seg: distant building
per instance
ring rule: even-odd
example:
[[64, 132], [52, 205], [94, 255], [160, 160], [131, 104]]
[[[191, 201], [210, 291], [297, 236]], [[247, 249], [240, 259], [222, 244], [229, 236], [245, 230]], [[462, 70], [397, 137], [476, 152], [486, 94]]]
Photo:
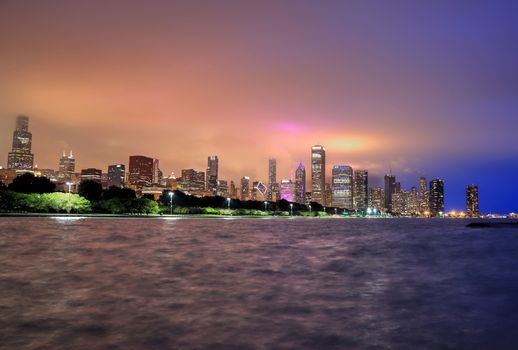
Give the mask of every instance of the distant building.
[[16, 170], [12, 169], [6, 169], [0, 168], [0, 182], [7, 186], [12, 183], [17, 176]]
[[423, 215], [429, 212], [429, 194], [427, 181], [425, 177], [421, 177], [419, 180], [419, 210], [422, 216]]
[[179, 184], [180, 190], [187, 194], [201, 196], [205, 193], [205, 174], [203, 171], [199, 171], [195, 169], [182, 169], [181, 174], [182, 174], [180, 183]]
[[58, 180], [57, 175], [57, 171], [53, 169], [36, 169], [35, 167], [34, 171], [34, 175], [37, 176], [45, 177], [51, 181], [53, 182], [57, 182]]
[[12, 150], [8, 154], [8, 169], [23, 171], [32, 171], [34, 167], [34, 156], [31, 152], [32, 140], [32, 135], [28, 130], [29, 122], [29, 118], [25, 116], [18, 116], [16, 120], [16, 127], [13, 133], [12, 146]]
[[354, 173], [354, 184], [353, 188], [354, 194], [353, 196], [354, 208], [357, 211], [365, 211], [368, 206], [368, 170], [355, 170]]
[[310, 205], [310, 204], [312, 200], [311, 196], [311, 192], [305, 192], [305, 197], [304, 195], [305, 200], [304, 204], [306, 205]]
[[324, 206], [328, 206], [332, 205], [333, 199], [332, 200], [333, 194], [332, 185], [328, 183], [325, 183], [324, 188]]
[[375, 187], [370, 189], [369, 202], [369, 208], [374, 209], [375, 209], [379, 212], [381, 212], [385, 211], [385, 197], [383, 188]]
[[311, 163], [312, 197], [312, 201], [316, 202], [322, 205], [326, 205], [325, 196], [325, 181], [326, 177], [325, 170], [326, 163], [325, 152], [325, 148], [320, 145], [316, 145], [311, 148]]
[[407, 199], [407, 208], [408, 214], [413, 215], [413, 216], [418, 215], [420, 211], [419, 204], [419, 198], [418, 194], [417, 189], [414, 185], [408, 194]]
[[295, 198], [295, 185], [291, 179], [282, 179], [280, 183], [280, 198], [285, 200], [289, 202], [294, 202]]
[[208, 158], [208, 162], [206, 176], [206, 191], [210, 193], [212, 195], [216, 195], [217, 191], [218, 183], [218, 157], [216, 156], [209, 156]]
[[81, 181], [85, 181], [89, 180], [101, 183], [102, 179], [102, 170], [93, 168], [89, 168], [85, 169], [82, 169], [81, 172], [81, 176], [80, 174]]
[[268, 186], [267, 195], [267, 200], [270, 201], [274, 200], [274, 193], [277, 188], [276, 173], [276, 159], [271, 158], [273, 159], [269, 159], [268, 183], [267, 186]]
[[350, 166], [342, 165], [334, 165], [332, 171], [332, 206], [335, 207], [351, 210], [353, 209], [353, 170]]
[[250, 185], [250, 177], [246, 176], [244, 176], [241, 180], [241, 191], [240, 196], [242, 201], [246, 201], [250, 200], [250, 194], [251, 190]]
[[302, 162], [301, 162], [297, 168], [295, 174], [295, 196], [294, 200], [295, 202], [303, 205], [305, 203], [306, 181], [306, 177], [305, 168]]
[[254, 181], [253, 183], [252, 196], [252, 200], [259, 201], [263, 201], [267, 200], [267, 195], [268, 189], [267, 185], [266, 185], [260, 181]]
[[229, 195], [229, 190], [228, 181], [224, 180], [218, 180], [217, 184], [216, 195], [219, 196], [224, 197], [228, 197]]
[[75, 159], [73, 154], [71, 149], [68, 157], [63, 150], [63, 154], [59, 161], [58, 181], [64, 183], [73, 181], [75, 170]]
[[444, 212], [444, 181], [439, 179], [435, 179], [430, 182], [429, 193], [429, 204], [430, 212], [431, 216], [441, 216]]
[[478, 186], [474, 185], [470, 185], [466, 187], [466, 210], [467, 216], [472, 217], [478, 217], [479, 215], [479, 193]]
[[230, 182], [229, 191], [228, 197], [236, 199], [237, 197], [237, 190], [234, 181], [231, 180]]
[[138, 155], [129, 157], [128, 186], [140, 193], [143, 187], [151, 187], [158, 175], [158, 161], [154, 158]]
[[108, 188], [111, 187], [123, 188], [124, 187], [125, 179], [125, 165], [123, 164], [116, 164], [112, 165], [108, 165], [108, 182], [107, 184]]
[[385, 209], [389, 212], [393, 211], [392, 210], [392, 196], [396, 191], [396, 179], [394, 175], [388, 174], [384, 177], [384, 203]]
[[408, 213], [407, 206], [407, 202], [408, 192], [402, 190], [392, 194], [391, 212], [394, 214], [403, 215], [407, 215]]

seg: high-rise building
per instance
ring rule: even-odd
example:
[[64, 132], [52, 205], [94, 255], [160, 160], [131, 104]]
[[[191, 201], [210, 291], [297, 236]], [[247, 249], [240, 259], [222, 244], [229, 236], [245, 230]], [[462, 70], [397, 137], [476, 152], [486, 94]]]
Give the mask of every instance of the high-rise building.
[[417, 188], [414, 186], [412, 186], [411, 190], [408, 195], [407, 200], [407, 209], [409, 214], [414, 216], [418, 214], [419, 214], [420, 210], [419, 209], [419, 198]]
[[295, 196], [295, 185], [291, 179], [282, 179], [280, 183], [280, 195], [281, 199], [283, 199], [289, 202], [294, 202]]
[[276, 159], [271, 158], [269, 161], [268, 183], [267, 186], [268, 187], [267, 194], [267, 200], [271, 202], [274, 198], [274, 192], [276, 189], [277, 182], [276, 181]]
[[100, 183], [101, 183], [102, 179], [102, 170], [93, 168], [89, 168], [85, 169], [82, 169], [81, 172], [81, 176], [80, 174], [81, 181], [94, 181]]
[[306, 181], [306, 177], [305, 168], [302, 162], [300, 162], [299, 165], [296, 170], [295, 175], [295, 196], [294, 201], [298, 203], [303, 205], [305, 203]]
[[250, 200], [250, 189], [251, 191], [250, 184], [250, 177], [246, 176], [245, 175], [242, 179], [241, 177], [241, 191], [240, 196], [242, 201], [246, 201]]
[[163, 176], [163, 172], [160, 170], [159, 165], [159, 160], [157, 159], [153, 159], [153, 171], [152, 184], [156, 186], [156, 185], [160, 184], [161, 180]]
[[13, 132], [12, 149], [8, 154], [8, 169], [17, 170], [22, 170], [32, 171], [34, 167], [34, 157], [31, 152], [32, 140], [32, 134], [28, 130], [29, 118], [25, 116], [18, 116], [16, 120], [16, 127], [14, 132]]
[[353, 189], [354, 193], [353, 197], [354, 205], [354, 209], [357, 211], [365, 211], [368, 206], [368, 170], [354, 170], [354, 184]]
[[427, 181], [425, 177], [421, 177], [419, 180], [419, 210], [421, 214], [422, 215], [429, 212], [429, 194]]
[[212, 195], [216, 195], [217, 191], [218, 183], [218, 157], [216, 156], [209, 156], [208, 159], [206, 177], [206, 191], [212, 194]]
[[63, 150], [63, 154], [59, 161], [58, 179], [58, 183], [59, 182], [63, 183], [72, 181], [75, 171], [75, 159], [71, 150], [68, 156], [66, 154]]
[[332, 207], [344, 208], [349, 210], [353, 210], [353, 170], [350, 166], [342, 165], [334, 165], [332, 171]]
[[181, 174], [181, 180], [178, 184], [181, 190], [187, 194], [201, 196], [205, 193], [205, 174], [203, 171], [199, 171], [195, 169], [182, 169]]
[[322, 205], [326, 205], [325, 196], [325, 168], [326, 164], [325, 155], [325, 148], [320, 145], [316, 145], [311, 147], [311, 163], [312, 197], [312, 201], [316, 202]]
[[434, 179], [430, 181], [429, 194], [429, 204], [430, 212], [431, 216], [441, 216], [444, 212], [444, 181], [439, 179]]
[[137, 191], [141, 191], [143, 187], [151, 187], [158, 174], [157, 160], [149, 157], [137, 155], [135, 156], [130, 156], [129, 160], [128, 183], [129, 187]]
[[385, 209], [389, 212], [393, 211], [392, 210], [392, 196], [396, 191], [396, 178], [395, 176], [391, 174], [387, 174], [384, 178], [384, 203]]
[[406, 215], [408, 214], [407, 204], [408, 202], [408, 192], [401, 190], [392, 194], [392, 198], [391, 209], [393, 214]]
[[108, 188], [111, 187], [123, 188], [124, 187], [125, 177], [125, 165], [123, 164], [116, 164], [112, 165], [108, 165], [108, 182], [107, 184]]
[[232, 181], [231, 179], [229, 188], [229, 192], [228, 197], [236, 199], [237, 197], [237, 190], [235, 184], [233, 180]]
[[375, 187], [370, 189], [369, 202], [369, 208], [374, 209], [375, 209], [380, 212], [384, 211], [385, 209], [385, 199], [384, 192], [383, 188]]
[[216, 195], [219, 196], [223, 197], [227, 197], [229, 196], [229, 192], [228, 181], [224, 180], [218, 180], [217, 184]]
[[332, 205], [333, 199], [332, 201], [333, 194], [332, 185], [328, 183], [325, 183], [324, 188], [324, 206]]
[[467, 216], [472, 217], [478, 217], [479, 215], [479, 195], [478, 186], [474, 185], [468, 185], [466, 188], [466, 210]]

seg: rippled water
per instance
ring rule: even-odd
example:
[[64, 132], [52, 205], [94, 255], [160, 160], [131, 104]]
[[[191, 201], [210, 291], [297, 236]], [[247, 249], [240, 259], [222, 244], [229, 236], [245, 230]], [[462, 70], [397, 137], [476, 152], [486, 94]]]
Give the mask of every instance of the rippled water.
[[461, 220], [411, 220], [255, 219], [104, 219], [0, 218], [0, 348], [7, 349], [400, 349], [518, 349], [518, 229], [467, 229]]

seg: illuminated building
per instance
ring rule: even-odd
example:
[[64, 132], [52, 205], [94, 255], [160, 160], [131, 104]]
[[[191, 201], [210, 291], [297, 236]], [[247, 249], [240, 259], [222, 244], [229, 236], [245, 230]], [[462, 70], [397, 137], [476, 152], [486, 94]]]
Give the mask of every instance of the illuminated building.
[[178, 188], [178, 183], [175, 175], [173, 171], [170, 176], [166, 178], [165, 183], [165, 187], [172, 190], [177, 190]]
[[297, 168], [295, 174], [295, 196], [294, 201], [300, 204], [304, 204], [305, 202], [306, 178], [305, 168], [303, 164], [302, 165], [302, 161]]
[[268, 183], [267, 186], [268, 186], [267, 195], [267, 200], [271, 201], [274, 200], [274, 192], [279, 189], [276, 187], [278, 187], [276, 179], [276, 159], [271, 158], [273, 159], [269, 159]]
[[14, 132], [13, 132], [12, 149], [8, 154], [8, 169], [23, 171], [32, 171], [33, 169], [34, 156], [31, 152], [32, 139], [32, 135], [28, 130], [29, 118], [25, 116], [18, 116], [16, 119], [16, 127]]
[[208, 158], [208, 162], [206, 176], [206, 191], [210, 193], [212, 195], [216, 195], [217, 191], [218, 183], [218, 157], [216, 156], [209, 156]]
[[12, 183], [17, 176], [16, 170], [12, 169], [6, 169], [0, 168], [0, 182], [7, 186]]
[[394, 214], [405, 215], [407, 214], [407, 197], [408, 193], [404, 191], [399, 191], [392, 194], [391, 212]]
[[246, 176], [244, 176], [241, 180], [241, 188], [240, 197], [242, 201], [246, 201], [250, 200], [250, 177]]
[[233, 182], [231, 179], [229, 188], [229, 192], [228, 196], [231, 198], [237, 199], [237, 192], [238, 194], [234, 181]]
[[350, 166], [340, 165], [334, 165], [332, 171], [332, 206], [335, 207], [351, 210], [353, 209], [353, 170]]
[[355, 170], [354, 173], [354, 184], [353, 188], [354, 194], [353, 196], [354, 208], [357, 211], [365, 211], [368, 206], [368, 170]]
[[48, 179], [53, 182], [57, 182], [58, 181], [57, 176], [57, 171], [53, 169], [35, 169], [34, 171], [34, 175], [36, 176], [40, 176], [45, 177]]
[[408, 194], [407, 199], [407, 208], [408, 214], [412, 215], [416, 215], [420, 212], [419, 205], [419, 198], [418, 194], [417, 189], [414, 185]]
[[324, 186], [325, 190], [324, 191], [324, 206], [327, 206], [332, 204], [332, 198], [333, 194], [332, 187], [330, 184], [326, 183]]
[[479, 215], [479, 195], [478, 186], [474, 185], [468, 185], [466, 188], [466, 212], [469, 217], [478, 217]]
[[101, 183], [102, 179], [102, 170], [93, 168], [86, 168], [88, 169], [83, 169], [82, 168], [80, 177], [81, 181], [89, 181], [87, 180], [94, 181], [100, 183]]
[[181, 180], [178, 184], [180, 190], [187, 194], [199, 196], [203, 195], [205, 191], [205, 174], [203, 171], [199, 171], [195, 169], [182, 169], [181, 174]]
[[153, 159], [153, 171], [152, 184], [154, 185], [158, 185], [161, 181], [163, 174], [163, 173], [159, 168], [159, 160], [157, 159]]
[[306, 205], [310, 205], [311, 201], [312, 201], [311, 196], [311, 192], [305, 192], [305, 202], [304, 204]]
[[227, 197], [229, 196], [229, 192], [228, 181], [224, 180], [218, 180], [217, 183], [216, 195], [219, 196], [223, 197]]
[[429, 200], [430, 216], [441, 216], [444, 212], [444, 181], [439, 179], [435, 179], [430, 181], [429, 194]]
[[427, 181], [425, 177], [421, 177], [419, 180], [419, 210], [422, 215], [425, 213], [429, 212], [429, 194]]
[[68, 156], [67, 156], [65, 152], [66, 151], [64, 151], [62, 156], [59, 161], [58, 180], [60, 182], [71, 182], [75, 172], [75, 159], [71, 150]]
[[374, 209], [382, 213], [385, 209], [385, 197], [383, 188], [375, 187], [370, 189], [369, 202], [369, 208]]
[[393, 211], [392, 210], [392, 196], [396, 191], [396, 180], [395, 176], [391, 174], [387, 174], [384, 178], [384, 203], [385, 209], [389, 212]]
[[254, 181], [253, 183], [252, 196], [252, 200], [259, 201], [263, 201], [267, 199], [267, 197], [268, 187], [260, 181]]
[[113, 187], [122, 188], [124, 187], [125, 177], [125, 165], [123, 164], [115, 164], [113, 165], [109, 165], [108, 168], [108, 178], [107, 187]]
[[326, 164], [325, 157], [325, 148], [320, 145], [316, 145], [311, 148], [311, 176], [312, 201], [316, 202], [322, 205], [326, 205], [325, 196], [325, 168]]
[[130, 156], [129, 160], [128, 183], [129, 187], [137, 191], [137, 192], [141, 192], [143, 187], [151, 187], [158, 174], [157, 167], [157, 161], [153, 158], [148, 157], [144, 156], [137, 155], [135, 156]]
[[280, 185], [280, 195], [281, 199], [283, 199], [289, 202], [294, 202], [295, 196], [295, 185], [291, 179], [282, 179]]

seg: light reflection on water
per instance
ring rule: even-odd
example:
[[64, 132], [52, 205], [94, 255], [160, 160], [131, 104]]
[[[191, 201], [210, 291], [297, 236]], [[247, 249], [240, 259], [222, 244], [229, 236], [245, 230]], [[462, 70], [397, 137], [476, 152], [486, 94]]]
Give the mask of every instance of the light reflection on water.
[[13, 349], [33, 348], [74, 349], [110, 348], [119, 349], [418, 349], [488, 349], [517, 349], [518, 341], [514, 335], [518, 322], [518, 231], [511, 229], [467, 229], [460, 220], [416, 220], [234, 219], [195, 219], [174, 217], [155, 219], [80, 218], [75, 220], [60, 218], [0, 218], [0, 348]]

